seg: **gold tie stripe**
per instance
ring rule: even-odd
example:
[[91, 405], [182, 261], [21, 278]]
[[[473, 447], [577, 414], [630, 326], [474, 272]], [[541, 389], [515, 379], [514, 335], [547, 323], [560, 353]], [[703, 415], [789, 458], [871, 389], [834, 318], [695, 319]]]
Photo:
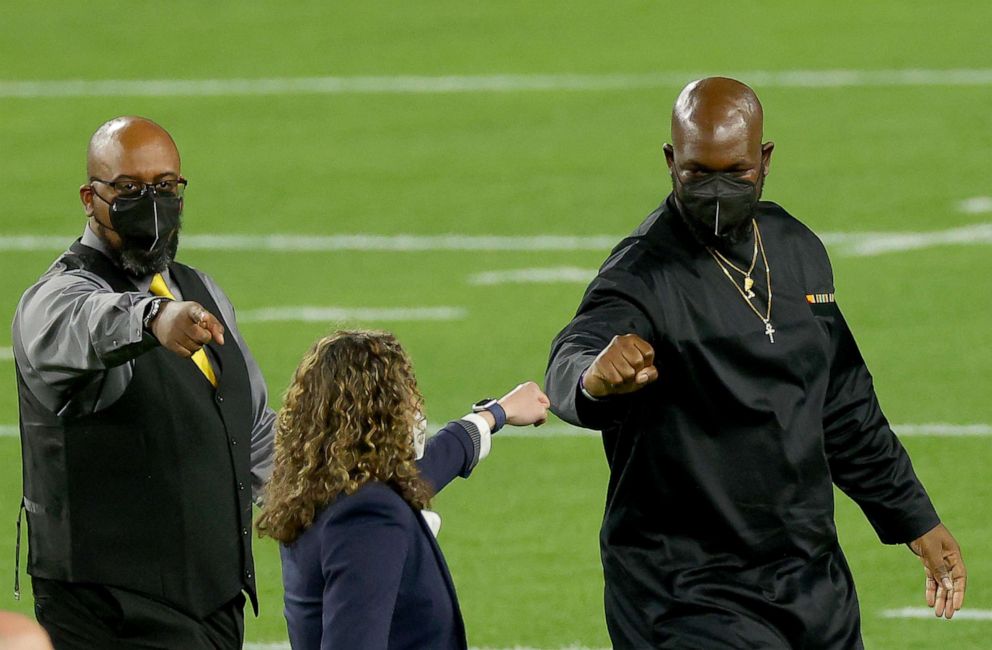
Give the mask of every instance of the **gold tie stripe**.
[[[204, 349], [201, 348], [192, 355], [191, 359], [208, 380], [215, 388], [217, 385], [217, 379], [211, 364]], [[153, 278], [149, 288], [150, 294], [175, 300], [175, 297], [168, 288], [161, 274], [156, 273]]]

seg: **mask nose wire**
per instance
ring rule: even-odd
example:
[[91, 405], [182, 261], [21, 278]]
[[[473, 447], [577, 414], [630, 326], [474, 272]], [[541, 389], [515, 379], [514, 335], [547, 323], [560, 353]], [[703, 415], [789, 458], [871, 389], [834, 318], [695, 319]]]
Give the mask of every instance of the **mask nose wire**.
[[157, 211], [157, 202], [154, 195], [152, 195], [153, 209], [154, 222], [155, 228], [155, 238], [148, 250], [150, 254], [159, 240], [159, 229]]

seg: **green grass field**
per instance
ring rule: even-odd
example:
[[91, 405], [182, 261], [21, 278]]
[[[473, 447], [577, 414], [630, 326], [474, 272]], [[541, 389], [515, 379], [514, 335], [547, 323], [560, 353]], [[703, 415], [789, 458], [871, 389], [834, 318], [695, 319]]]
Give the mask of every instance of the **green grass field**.
[[[989, 210], [960, 211], [961, 200], [992, 196], [992, 50], [988, 43], [992, 6], [969, 2], [708, 2], [443, 2], [174, 2], [162, 7], [128, 3], [32, 3], [4, 10], [0, 26], [0, 170], [4, 214], [0, 235], [50, 235], [69, 243], [84, 227], [76, 189], [85, 180], [84, 155], [88, 135], [108, 117], [137, 112], [170, 129], [180, 147], [189, 180], [185, 234], [607, 235], [619, 240], [662, 200], [670, 186], [662, 156], [671, 105], [681, 85], [699, 75], [756, 71], [980, 70], [985, 77], [971, 83], [886, 84], [885, 79], [829, 87], [779, 83], [767, 74], [750, 76], [766, 108], [766, 136], [777, 143], [765, 197], [777, 201], [819, 233], [934, 232], [992, 223]], [[460, 416], [474, 400], [542, 376], [551, 338], [570, 319], [584, 288], [581, 283], [472, 285], [472, 275], [490, 271], [568, 266], [595, 270], [609, 250], [367, 252], [180, 251], [180, 259], [212, 273], [240, 310], [303, 305], [376, 308], [453, 306], [467, 310], [465, 319], [435, 322], [347, 322], [394, 330], [412, 354], [433, 422]], [[473, 647], [607, 647], [597, 536], [608, 474], [597, 437], [497, 438], [492, 455], [469, 481], [455, 483], [435, 501], [445, 520], [441, 538], [457, 587]], [[987, 229], [981, 241], [941, 245], [858, 256], [843, 242], [831, 247], [840, 301], [872, 369], [886, 414], [895, 423], [991, 424], [992, 251]], [[13, 96], [11, 81], [356, 77], [462, 75], [621, 75], [668, 74], [671, 81], [637, 87], [447, 92], [360, 92], [193, 96]], [[907, 620], [882, 617], [884, 610], [923, 606], [923, 571], [907, 548], [881, 546], [855, 505], [838, 494], [838, 527], [859, 588], [868, 649], [992, 648], [992, 620]], [[991, 436], [940, 437], [921, 435], [903, 440], [944, 519], [962, 545], [970, 572], [968, 610], [992, 611]], [[0, 502], [0, 608], [30, 612], [31, 598], [12, 600], [14, 525], [20, 493], [20, 462], [13, 363], [0, 357]], [[276, 408], [297, 360], [314, 338], [343, 323], [246, 322], [241, 329], [261, 364]], [[246, 624], [248, 642], [284, 642], [278, 549], [267, 540], [255, 543], [263, 613]], [[10, 323], [18, 297], [60, 251], [5, 249], [0, 259], [0, 321]], [[9, 331], [0, 335], [0, 352], [10, 347]]]

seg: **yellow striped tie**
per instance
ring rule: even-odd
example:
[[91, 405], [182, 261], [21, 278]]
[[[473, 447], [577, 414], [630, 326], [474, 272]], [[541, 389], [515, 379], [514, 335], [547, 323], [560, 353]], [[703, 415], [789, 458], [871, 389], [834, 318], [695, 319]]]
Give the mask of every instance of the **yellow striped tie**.
[[[201, 348], [192, 355], [191, 359], [215, 388], [217, 385], [217, 380], [211, 364], [203, 348]], [[161, 274], [156, 273], [153, 278], [148, 291], [154, 295], [164, 297], [175, 300], [175, 297], [168, 288]]]

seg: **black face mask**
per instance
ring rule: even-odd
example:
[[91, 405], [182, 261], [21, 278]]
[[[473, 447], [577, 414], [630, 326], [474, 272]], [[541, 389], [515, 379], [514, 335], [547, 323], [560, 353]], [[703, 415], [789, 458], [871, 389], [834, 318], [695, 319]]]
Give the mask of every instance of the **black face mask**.
[[673, 173], [675, 192], [683, 216], [695, 234], [705, 243], [724, 241], [736, 242], [742, 240], [750, 230], [760, 195], [759, 187], [729, 172], [713, 172], [698, 180], [683, 184], [677, 180], [678, 175]]
[[[137, 276], [143, 276], [164, 271], [174, 259], [177, 251], [183, 201], [182, 197], [155, 193], [146, 187], [140, 195], [135, 197], [117, 197], [109, 206], [111, 229], [121, 237], [120, 262], [124, 269]], [[102, 196], [96, 195], [106, 202]]]

